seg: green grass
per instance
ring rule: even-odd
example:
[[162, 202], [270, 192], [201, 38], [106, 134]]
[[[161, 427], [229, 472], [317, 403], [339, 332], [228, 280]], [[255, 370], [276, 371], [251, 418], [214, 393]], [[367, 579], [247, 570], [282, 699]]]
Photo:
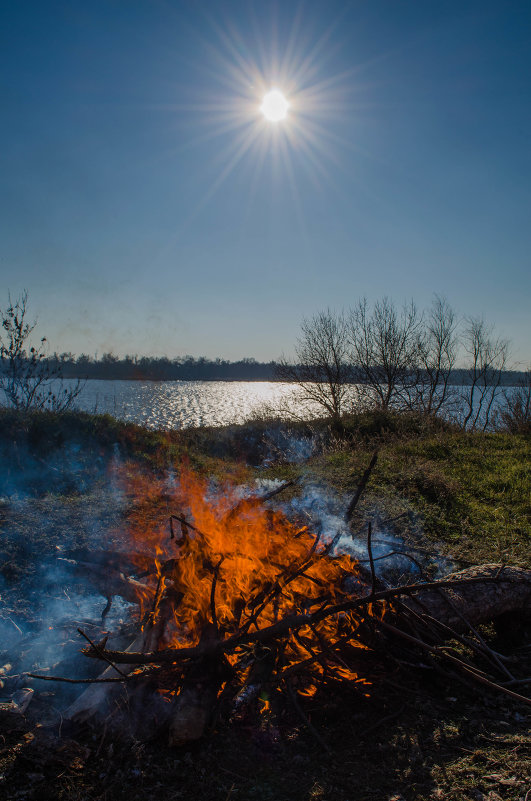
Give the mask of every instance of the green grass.
[[[508, 434], [469, 434], [452, 431], [443, 431], [434, 436], [390, 437], [381, 443], [378, 462], [369, 486], [368, 498], [371, 503], [378, 502], [389, 511], [389, 517], [403, 509], [414, 510], [420, 517], [424, 536], [429, 540], [444, 543], [454, 556], [475, 561], [504, 561], [515, 564], [529, 563], [531, 551], [531, 442], [528, 437]], [[359, 443], [354, 447], [345, 447], [317, 458], [312, 466], [318, 476], [341, 492], [353, 492], [370, 458], [372, 448], [369, 443]]]

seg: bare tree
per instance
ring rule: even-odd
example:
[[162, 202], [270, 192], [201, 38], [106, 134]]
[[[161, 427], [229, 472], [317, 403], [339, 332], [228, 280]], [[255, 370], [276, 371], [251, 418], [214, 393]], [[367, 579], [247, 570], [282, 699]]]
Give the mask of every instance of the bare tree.
[[445, 298], [435, 295], [430, 309], [424, 318], [424, 324], [418, 334], [417, 370], [414, 380], [406, 390], [409, 408], [414, 409], [428, 415], [437, 415], [451, 403], [456, 401], [456, 395], [450, 384], [451, 374], [456, 362], [458, 341], [456, 314]]
[[47, 358], [46, 345], [46, 337], [42, 337], [37, 344], [31, 344], [30, 337], [36, 326], [37, 320], [27, 321], [28, 292], [24, 291], [14, 302], [8, 294], [8, 307], [4, 310], [0, 310], [0, 388], [11, 405], [20, 410], [41, 410], [64, 411], [70, 407], [82, 388], [81, 382], [77, 381], [73, 386], [65, 388], [57, 361], [52, 365]]
[[504, 399], [504, 403], [500, 413], [501, 420], [504, 428], [512, 433], [531, 433], [531, 368], [525, 372], [523, 376], [519, 381], [517, 386], [503, 392]]
[[337, 422], [345, 410], [351, 377], [351, 367], [349, 363], [349, 347], [345, 317], [328, 309], [308, 319], [304, 319], [301, 325], [301, 333], [295, 348], [296, 364], [291, 364], [282, 358], [277, 367], [277, 376], [283, 380], [297, 384], [301, 388], [303, 400], [318, 404]]
[[385, 297], [370, 310], [366, 299], [361, 299], [350, 313], [350, 339], [356, 376], [361, 385], [361, 392], [369, 403], [385, 410], [392, 407], [401, 408], [408, 405], [407, 400], [410, 395], [416, 378], [420, 349], [422, 318], [413, 302], [406, 303], [399, 311], [391, 300]]
[[489, 426], [496, 399], [499, 395], [502, 375], [507, 363], [509, 352], [509, 341], [494, 336], [494, 327], [487, 324], [483, 318], [467, 318], [467, 326], [464, 333], [463, 344], [464, 350], [468, 357], [466, 390], [464, 396], [464, 415], [462, 421], [463, 428], [471, 430], [486, 430]]

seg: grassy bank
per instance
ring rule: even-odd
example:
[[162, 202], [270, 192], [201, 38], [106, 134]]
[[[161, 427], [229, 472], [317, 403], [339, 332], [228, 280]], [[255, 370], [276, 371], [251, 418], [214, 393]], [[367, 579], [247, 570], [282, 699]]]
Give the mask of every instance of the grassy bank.
[[[468, 433], [443, 429], [439, 431], [383, 435], [377, 444], [380, 448], [378, 462], [363, 504], [366, 515], [370, 515], [372, 505], [385, 518], [403, 517], [394, 526], [394, 533], [408, 535], [420, 530], [426, 540], [441, 544], [443, 550], [457, 557], [472, 561], [503, 561], [516, 564], [529, 564], [531, 551], [531, 440], [527, 437], [499, 433], [495, 434]], [[366, 437], [341, 446], [316, 458], [312, 466], [316, 474], [329, 484], [344, 492], [353, 492], [375, 444], [373, 437]]]
[[[413, 543], [419, 537], [464, 560], [477, 561], [499, 560], [522, 565], [531, 563], [531, 437], [505, 433], [466, 433], [438, 420], [372, 412], [345, 418], [340, 430], [332, 429], [326, 420], [287, 424], [263, 419], [245, 425], [166, 432], [153, 431], [104, 416], [79, 413], [22, 415], [6, 410], [0, 411], [0, 452], [6, 464], [21, 464], [21, 451], [32, 461], [40, 493], [54, 491], [58, 473], [47, 471], [51, 455], [60, 453], [65, 446], [77, 448], [80, 470], [96, 457], [108, 461], [116, 452], [156, 471], [178, 466], [184, 459], [200, 473], [242, 482], [264, 477], [318, 482], [347, 499], [353, 494], [375, 448], [379, 451], [378, 461], [353, 525], [375, 517], [386, 524], [388, 531]], [[300, 443], [317, 443], [309, 458], [293, 458], [293, 447]]]

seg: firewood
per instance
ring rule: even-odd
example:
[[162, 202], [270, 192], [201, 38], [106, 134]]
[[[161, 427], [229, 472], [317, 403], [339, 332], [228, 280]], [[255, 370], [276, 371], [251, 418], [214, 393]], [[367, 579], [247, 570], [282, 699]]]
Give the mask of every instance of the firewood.
[[353, 516], [357, 505], [365, 489], [369, 479], [373, 471], [377, 461], [379, 452], [377, 448], [373, 454], [369, 464], [361, 479], [355, 494], [352, 499], [346, 512], [345, 519], [348, 524]]
[[[85, 655], [110, 663], [96, 684], [91, 686], [66, 713], [71, 720], [86, 720], [103, 714], [146, 737], [164, 726], [171, 745], [180, 746], [202, 737], [219, 714], [230, 716], [237, 707], [255, 715], [258, 705], [251, 702], [263, 693], [290, 704], [307, 727], [311, 725], [299, 699], [320, 692], [350, 692], [367, 699], [369, 686], [389, 663], [413, 666], [427, 662], [448, 677], [459, 672], [459, 680], [509, 695], [514, 701], [530, 702], [503, 682], [519, 681], [500, 656], [489, 647], [475, 626], [505, 614], [529, 614], [531, 597], [531, 571], [499, 565], [476, 566], [437, 581], [427, 580], [390, 588], [377, 579], [372, 549], [372, 526], [368, 530], [369, 574], [350, 555], [333, 555], [337, 536], [324, 544], [306, 529], [300, 530], [279, 512], [260, 507], [260, 499], [246, 499], [235, 504], [225, 495], [217, 506], [204, 502], [208, 489], [204, 481], [186, 472], [180, 481], [185, 510], [170, 517], [171, 542], [160, 540], [161, 526], [154, 533], [157, 552], [156, 571], [134, 585], [116, 569], [109, 579], [143, 594], [142, 633], [126, 651], [117, 651], [90, 640]], [[375, 452], [346, 516], [349, 524], [377, 461]], [[135, 666], [145, 666], [141, 679], [127, 681]], [[144, 542], [144, 519], [137, 523], [137, 540]], [[461, 652], [452, 648], [452, 639], [462, 642]], [[182, 537], [177, 538], [173, 522], [180, 524]], [[481, 670], [474, 663], [475, 655], [481, 658]]]
[[[183, 683], [179, 694], [170, 715], [169, 732], [169, 746], [179, 746], [200, 739], [204, 734], [212, 718], [215, 704], [225, 671], [223, 662], [206, 658], [195, 665], [189, 676]], [[218, 633], [214, 626], [207, 626], [203, 631], [200, 645], [214, 639]]]
[[[317, 639], [319, 654], [309, 647], [310, 658], [276, 674], [274, 657], [264, 660], [261, 648], [271, 646], [269, 653], [275, 655], [277, 644], [306, 627], [315, 626], [327, 617], [353, 611], [365, 614], [369, 605], [401, 599], [404, 611], [437, 621], [450, 632], [466, 630], [468, 620], [473, 626], [507, 612], [530, 613], [531, 571], [494, 565], [483, 565], [456, 573], [442, 581], [427, 582], [368, 593], [366, 597], [346, 600], [338, 604], [329, 604], [311, 614], [288, 615], [276, 623], [251, 632], [243, 630], [224, 638], [213, 623], [206, 625], [197, 646], [160, 649], [163, 632], [160, 619], [148, 622], [146, 629], [124, 653], [107, 649], [104, 644], [90, 646], [84, 651], [90, 656], [120, 664], [107, 667], [96, 684], [92, 684], [67, 710], [66, 717], [79, 723], [109, 715], [124, 688], [107, 680], [114, 677], [119, 669], [123, 680], [139, 664], [154, 665], [150, 677], [164, 670], [168, 690], [173, 682], [178, 694], [167, 715], [154, 715], [149, 724], [152, 730], [163, 723], [168, 724], [170, 745], [179, 746], [198, 739], [204, 735], [212, 719], [221, 685], [234, 679], [234, 671], [228, 668], [224, 655], [240, 653], [242, 648], [254, 648], [244, 658], [251, 667], [243, 688], [258, 688], [257, 692], [250, 692], [249, 699], [256, 696], [263, 682], [275, 684], [275, 675], [281, 678], [293, 706], [292, 681], [298, 670], [310, 670], [323, 660], [323, 665], [342, 661], [334, 645]], [[387, 618], [376, 623], [376, 630], [386, 631], [447, 660], [472, 680], [526, 702], [525, 698], [480, 672], [438, 645], [431, 645], [400, 629], [401, 617], [400, 608], [394, 608]], [[137, 709], [149, 703], [146, 681], [134, 682], [133, 696]], [[245, 696], [245, 690], [235, 684], [232, 698]], [[171, 608], [171, 594], [167, 597], [164, 615], [169, 615]], [[348, 632], [343, 639], [349, 641]]]
[[219, 688], [219, 681], [210, 680], [203, 683], [193, 681], [182, 688], [171, 713], [168, 742], [169, 746], [180, 746], [200, 739], [204, 735], [211, 720]]

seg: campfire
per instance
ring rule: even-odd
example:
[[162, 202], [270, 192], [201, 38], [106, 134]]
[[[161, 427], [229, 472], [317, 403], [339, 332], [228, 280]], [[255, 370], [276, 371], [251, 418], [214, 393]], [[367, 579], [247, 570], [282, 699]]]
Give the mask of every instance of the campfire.
[[[337, 693], [368, 700], [391, 659], [402, 665], [428, 662], [464, 682], [483, 685], [528, 704], [530, 700], [518, 693], [516, 670], [486, 644], [476, 625], [501, 614], [519, 612], [529, 604], [531, 577], [528, 571], [496, 565], [464, 570], [441, 581], [423, 580], [391, 588], [377, 577], [369, 524], [366, 531], [368, 556], [366, 564], [336, 551], [337, 539], [315, 534], [307, 521], [291, 519], [270, 502], [291, 485], [289, 481], [266, 494], [242, 496], [238, 488], [226, 486], [220, 489], [183, 466], [176, 481], [125, 471], [125, 488], [135, 501], [128, 519], [128, 550], [86, 555], [73, 561], [107, 598], [106, 617], [116, 594], [136, 604], [137, 634], [123, 651], [110, 647], [108, 637], [98, 642], [81, 629], [86, 656], [106, 664], [102, 674], [94, 679], [69, 679], [91, 685], [67, 708], [66, 717], [76, 722], [104, 719], [109, 729], [144, 736], [167, 731], [170, 745], [182, 745], [203, 736], [219, 722], [277, 713], [288, 705], [319, 739], [304, 709], [308, 699], [320, 694]], [[375, 454], [345, 514], [345, 532], [376, 461]], [[32, 674], [33, 678], [68, 682], [69, 677]], [[459, 653], [446, 642], [459, 643]]]

